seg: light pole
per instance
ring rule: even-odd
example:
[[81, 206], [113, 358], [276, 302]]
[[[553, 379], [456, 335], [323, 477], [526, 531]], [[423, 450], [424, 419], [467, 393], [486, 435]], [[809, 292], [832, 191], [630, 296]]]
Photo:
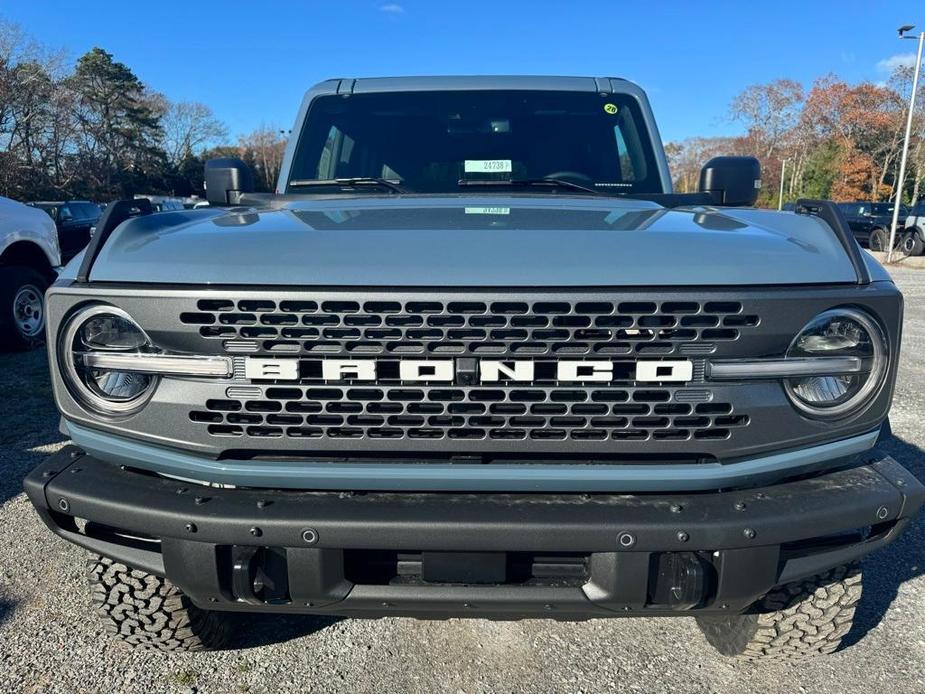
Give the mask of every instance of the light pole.
[[778, 210], [782, 210], [783, 201], [784, 185], [786, 165], [789, 159], [782, 159], [782, 165], [780, 183], [779, 199]]
[[[907, 159], [915, 106], [916, 95], [923, 54], [923, 45], [925, 45], [925, 30], [918, 35], [918, 47], [912, 85], [912, 90], [906, 127], [896, 191], [887, 256], [887, 263], [892, 262], [892, 258], [904, 183]], [[905, 35], [915, 26], [911, 25], [904, 25], [898, 29], [899, 39], [913, 39], [917, 37]]]

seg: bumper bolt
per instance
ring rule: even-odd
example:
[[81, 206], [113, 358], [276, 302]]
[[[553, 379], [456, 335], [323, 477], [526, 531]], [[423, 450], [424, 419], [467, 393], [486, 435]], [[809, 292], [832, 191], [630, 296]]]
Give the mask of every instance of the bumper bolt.
[[205, 497], [198, 496], [194, 498], [194, 502], [196, 505], [200, 505], [204, 503], [209, 499]]
[[189, 533], [193, 533], [197, 532], [197, 526], [193, 523], [187, 523], [185, 526], [185, 530]]
[[180, 495], [188, 493], [188, 488], [184, 487], [181, 487], [176, 490], [176, 495]]
[[670, 511], [673, 513], [679, 513], [683, 510], [683, 506], [679, 504], [672, 504], [670, 507]]
[[635, 536], [628, 532], [623, 532], [618, 537], [618, 542], [622, 548], [629, 548], [635, 545], [636, 541]]
[[59, 509], [63, 512], [68, 512], [70, 508], [69, 502], [64, 498], [59, 498], [57, 504]]
[[78, 473], [82, 471], [82, 468], [78, 467], [77, 467], [70, 469], [71, 474], [75, 474]]
[[69, 454], [72, 459], [76, 459], [80, 457], [81, 453], [80, 451], [75, 450], [70, 452], [70, 454]]
[[876, 516], [878, 520], [884, 520], [888, 516], [889, 512], [886, 506], [881, 506], [877, 511]]
[[739, 511], [743, 511], [747, 508], [745, 503], [740, 501], [741, 502], [736, 502], [734, 505], [735, 510]]
[[259, 499], [256, 503], [257, 508], [262, 509], [268, 506], [271, 502], [268, 501], [263, 499]]
[[56, 474], [57, 474], [57, 471], [53, 470], [47, 470], [42, 473], [43, 477], [47, 478], [51, 477]]
[[744, 537], [748, 539], [753, 539], [757, 536], [755, 535], [757, 534], [755, 530], [750, 528], [746, 528], [743, 532]]
[[303, 530], [301, 534], [302, 540], [307, 544], [313, 544], [317, 543], [318, 539], [318, 533], [313, 529], [309, 528]]
[[249, 531], [250, 534], [255, 537], [259, 537], [263, 534], [260, 528], [255, 526], [250, 528]]
[[689, 539], [689, 535], [687, 532], [683, 531], [679, 531], [677, 534], [677, 540], [680, 542], [687, 542]]
[[209, 601], [213, 603], [218, 602], [218, 599], [214, 597], [210, 597], [209, 600]]

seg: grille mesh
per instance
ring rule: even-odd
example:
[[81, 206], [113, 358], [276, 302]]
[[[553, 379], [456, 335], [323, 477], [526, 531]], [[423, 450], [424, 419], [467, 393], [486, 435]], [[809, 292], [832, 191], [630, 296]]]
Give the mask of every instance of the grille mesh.
[[271, 353], [402, 355], [439, 354], [448, 355], [591, 356], [656, 356], [709, 353], [717, 342], [732, 341], [759, 323], [758, 315], [744, 313], [741, 303], [731, 301], [579, 301], [559, 300], [537, 301], [437, 301], [272, 300], [264, 299], [234, 300], [230, 299], [200, 299], [193, 310], [180, 313], [181, 323], [196, 327], [203, 338], [222, 340], [227, 351], [263, 351]]
[[748, 425], [749, 416], [735, 412], [730, 402], [677, 402], [673, 398], [676, 388], [602, 388], [564, 387], [558, 388], [412, 387], [348, 386], [286, 387], [272, 386], [264, 389], [263, 398], [246, 400], [229, 398], [208, 400], [204, 408], [191, 411], [189, 419], [202, 425], [213, 436], [273, 438], [405, 439], [577, 441], [720, 440], [729, 438], [733, 430]]

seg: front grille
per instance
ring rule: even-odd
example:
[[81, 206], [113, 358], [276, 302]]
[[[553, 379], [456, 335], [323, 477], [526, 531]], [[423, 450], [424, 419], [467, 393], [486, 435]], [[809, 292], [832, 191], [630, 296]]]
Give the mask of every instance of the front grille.
[[179, 313], [180, 323], [195, 327], [203, 338], [222, 340], [229, 351], [261, 351], [269, 353], [289, 353], [378, 355], [451, 355], [584, 356], [657, 356], [710, 353], [716, 343], [733, 341], [759, 324], [759, 315], [743, 311], [743, 305], [737, 301], [559, 300], [527, 301], [514, 299], [499, 301], [457, 300], [289, 300], [212, 298], [199, 300], [194, 309]]
[[[166, 353], [233, 356], [233, 378], [163, 378], [146, 408], [118, 424], [120, 431], [136, 440], [190, 450], [216, 459], [265, 461], [292, 456], [307, 460], [397, 460], [558, 461], [733, 461], [809, 446], [873, 430], [885, 414], [892, 388], [886, 386], [867, 412], [834, 426], [807, 419], [795, 410], [779, 380], [713, 381], [705, 367], [707, 361], [782, 357], [796, 334], [817, 314], [840, 305], [855, 305], [880, 317], [892, 332], [900, 323], [898, 299], [891, 285], [875, 282], [871, 286], [739, 287], [536, 287], [375, 287], [113, 286], [57, 288], [49, 295], [49, 326], [53, 335], [75, 307], [90, 300], [116, 305], [134, 318]], [[604, 382], [553, 380], [552, 365], [584, 360], [613, 362], [613, 380]], [[395, 364], [409, 360], [454, 361], [453, 380], [416, 382], [395, 377]], [[329, 381], [316, 366], [326, 359], [364, 359], [375, 360], [375, 380]], [[692, 361], [691, 381], [635, 381], [640, 360]], [[292, 381], [249, 379], [245, 359], [298, 359], [298, 378]], [[535, 380], [482, 381], [483, 367], [486, 361], [533, 361]], [[58, 383], [57, 397], [68, 420], [97, 426]]]
[[687, 390], [676, 388], [588, 388], [567, 386], [547, 388], [324, 386], [311, 387], [273, 386], [262, 389], [262, 397], [209, 399], [203, 408], [191, 410], [189, 417], [211, 436], [306, 439], [408, 440], [577, 442], [586, 441], [714, 441], [728, 439], [734, 430], [747, 426], [750, 417], [735, 410], [731, 403], [710, 401], [710, 391], [698, 390], [702, 402], [679, 402], [676, 396]]

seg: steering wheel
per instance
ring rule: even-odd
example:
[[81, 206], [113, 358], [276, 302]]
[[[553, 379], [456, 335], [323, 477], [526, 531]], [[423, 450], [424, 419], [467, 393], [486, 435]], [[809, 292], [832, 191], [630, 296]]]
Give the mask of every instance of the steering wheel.
[[589, 176], [580, 172], [564, 170], [547, 174], [542, 178], [560, 179], [573, 181], [579, 183], [586, 184], [590, 186], [594, 185], [594, 180]]

